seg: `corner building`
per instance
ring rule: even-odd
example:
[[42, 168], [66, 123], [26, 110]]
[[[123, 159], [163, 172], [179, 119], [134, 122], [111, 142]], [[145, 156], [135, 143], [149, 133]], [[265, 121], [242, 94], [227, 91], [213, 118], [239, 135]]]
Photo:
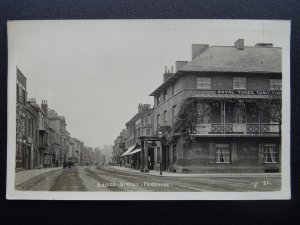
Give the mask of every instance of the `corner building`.
[[[231, 46], [213, 46], [198, 44], [192, 44], [192, 58], [190, 62], [177, 60], [174, 74], [166, 69], [164, 76], [164, 82], [150, 94], [154, 97], [154, 135], [167, 126], [171, 128], [173, 137], [169, 142], [162, 142], [155, 148], [156, 156], [161, 158], [154, 160], [157, 162], [162, 161], [162, 170], [187, 173], [252, 172], [279, 172], [281, 155], [281, 83], [282, 77], [281, 54], [281, 48], [275, 47], [269, 43], [259, 43], [254, 46], [244, 46], [244, 39], [239, 39]], [[192, 113], [191, 123], [188, 129], [188, 141], [183, 137], [182, 133], [178, 132], [182, 113], [185, 108]], [[262, 106], [274, 104], [269, 110]], [[275, 112], [275, 108], [280, 110]]]

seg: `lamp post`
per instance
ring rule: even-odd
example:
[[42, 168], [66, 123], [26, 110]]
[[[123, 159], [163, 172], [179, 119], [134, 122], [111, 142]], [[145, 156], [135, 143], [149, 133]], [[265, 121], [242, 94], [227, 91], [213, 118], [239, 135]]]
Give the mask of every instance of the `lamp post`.
[[160, 175], [162, 175], [162, 152], [163, 142], [162, 144], [163, 133], [162, 132], [158, 132], [158, 136], [161, 143], [161, 151], [159, 165], [160, 163], [159, 167], [160, 165]]

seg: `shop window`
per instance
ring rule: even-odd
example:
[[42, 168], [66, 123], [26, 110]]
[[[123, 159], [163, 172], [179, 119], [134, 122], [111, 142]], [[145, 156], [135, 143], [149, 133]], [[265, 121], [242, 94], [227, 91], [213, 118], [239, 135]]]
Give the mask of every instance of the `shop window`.
[[175, 145], [173, 145], [173, 163], [176, 163], [177, 161], [177, 146]]
[[281, 90], [282, 88], [282, 80], [280, 79], [270, 79], [270, 90]]
[[230, 163], [230, 145], [228, 144], [216, 144], [216, 163]]
[[263, 148], [264, 152], [264, 163], [278, 163], [278, 149], [276, 144], [265, 144]]
[[211, 77], [197, 77], [197, 89], [211, 89]]
[[233, 80], [233, 89], [247, 89], [247, 78], [245, 77], [234, 77]]

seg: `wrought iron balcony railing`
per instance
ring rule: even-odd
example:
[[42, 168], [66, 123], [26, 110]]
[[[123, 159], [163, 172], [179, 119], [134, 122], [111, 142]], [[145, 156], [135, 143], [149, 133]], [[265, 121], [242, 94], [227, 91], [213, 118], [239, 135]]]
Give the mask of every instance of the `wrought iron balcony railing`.
[[211, 123], [209, 124], [199, 124], [193, 127], [192, 132], [190, 133], [195, 134], [257, 134], [279, 134], [279, 124], [267, 123], [246, 123], [242, 124], [232, 123]]

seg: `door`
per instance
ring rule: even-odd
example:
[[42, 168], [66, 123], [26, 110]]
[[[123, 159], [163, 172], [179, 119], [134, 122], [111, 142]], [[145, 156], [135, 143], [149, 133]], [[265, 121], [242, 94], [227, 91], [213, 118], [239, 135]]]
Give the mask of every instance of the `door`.
[[154, 168], [154, 148], [148, 148], [148, 168], [149, 170], [153, 170]]
[[169, 146], [163, 146], [162, 159], [162, 169], [163, 171], [167, 171], [168, 169], [170, 160], [169, 159]]
[[31, 169], [31, 148], [29, 147], [27, 147], [27, 169]]

